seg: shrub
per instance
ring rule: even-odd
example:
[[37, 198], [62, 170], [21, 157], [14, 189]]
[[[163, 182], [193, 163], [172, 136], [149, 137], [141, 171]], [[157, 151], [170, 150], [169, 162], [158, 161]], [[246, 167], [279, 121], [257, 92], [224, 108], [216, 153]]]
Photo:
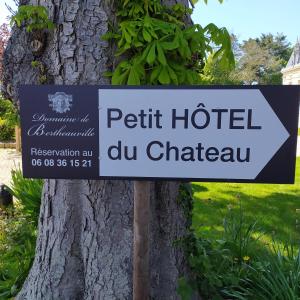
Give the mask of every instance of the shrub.
[[6, 121], [0, 118], [0, 141], [8, 141], [13, 139], [14, 137], [14, 127], [10, 126]]
[[20, 169], [12, 170], [12, 182], [10, 191], [13, 195], [18, 201], [20, 205], [20, 209], [24, 215], [32, 221], [37, 225], [40, 208], [42, 191], [43, 184], [43, 180], [39, 179], [28, 179], [24, 178]]
[[278, 249], [278, 251], [270, 253], [260, 257], [256, 262], [249, 266], [249, 273], [247, 278], [242, 279], [241, 285], [234, 290], [225, 292], [231, 299], [248, 300], [248, 299], [259, 300], [300, 300], [300, 255], [299, 248], [294, 255], [294, 251], [290, 252], [286, 255], [283, 251]]
[[5, 141], [12, 140], [14, 137], [14, 127], [19, 123], [18, 116], [18, 115], [14, 106], [11, 102], [0, 97], [0, 139], [1, 141]]
[[262, 235], [261, 235], [256, 238], [254, 238], [256, 232], [263, 231], [258, 228], [256, 221], [249, 224], [245, 221], [241, 200], [239, 203], [239, 209], [236, 214], [230, 207], [227, 215], [224, 219], [223, 225], [224, 231], [222, 239], [217, 241], [218, 243], [222, 243], [222, 248], [228, 250], [236, 263], [240, 265], [248, 261], [258, 254], [258, 250], [264, 252], [261, 248], [258, 242]]
[[[188, 244], [193, 245], [193, 249], [188, 256], [190, 266], [194, 277], [189, 282], [185, 282], [185, 286], [181, 283], [181, 287], [184, 286], [184, 291], [188, 291], [188, 284], [193, 291], [198, 291], [204, 299], [215, 299], [226, 299], [226, 295], [224, 291], [231, 290], [240, 285], [243, 278], [247, 278], [249, 273], [249, 256], [244, 256], [241, 261], [237, 258], [235, 248], [239, 248], [237, 243], [234, 247], [230, 241], [223, 239], [215, 241], [207, 239], [198, 238], [191, 236]], [[191, 297], [183, 297], [183, 294], [180, 294], [183, 299], [191, 299]]]
[[180, 278], [178, 291], [182, 300], [190, 300], [195, 293], [199, 293], [206, 300], [232, 299], [243, 300], [300, 300], [300, 249], [293, 246], [293, 243], [289, 243], [283, 248], [281, 244], [277, 245], [274, 240], [267, 247], [260, 244], [258, 240], [262, 237], [262, 235], [256, 238], [257, 232], [262, 230], [257, 228], [257, 223], [246, 224], [241, 203], [240, 201], [240, 208], [236, 214], [230, 207], [223, 223], [223, 235], [221, 239], [217, 240], [199, 238], [191, 231], [190, 235], [186, 237], [183, 243], [184, 249], [188, 258], [190, 267], [192, 271], [192, 278], [187, 279], [185, 278]]
[[2, 216], [0, 219], [0, 293], [0, 299], [9, 299], [15, 296], [21, 288], [30, 270], [35, 254], [36, 232], [36, 226], [25, 217], [18, 211], [14, 211], [14, 214], [9, 216]]
[[[189, 264], [193, 274], [193, 278], [186, 282], [183, 278], [179, 283], [179, 293], [182, 299], [191, 300], [191, 290], [198, 291], [204, 299], [210, 300], [229, 299], [227, 293], [242, 285], [243, 279], [248, 278], [250, 272], [249, 265], [259, 252], [258, 238], [253, 238], [257, 226], [256, 222], [248, 225], [245, 221], [242, 206], [240, 201], [240, 208], [237, 213], [229, 208], [228, 212], [224, 219], [223, 226], [223, 235], [221, 239], [215, 240], [200, 238], [196, 237], [192, 231], [183, 243], [184, 249], [189, 261]], [[259, 250], [263, 253], [265, 251]]]
[[0, 299], [9, 299], [17, 295], [28, 275], [34, 259], [37, 233], [37, 226], [41, 197], [43, 181], [23, 178], [22, 173], [19, 169], [12, 171], [12, 182], [10, 190], [18, 200], [13, 211], [7, 214], [0, 215]]

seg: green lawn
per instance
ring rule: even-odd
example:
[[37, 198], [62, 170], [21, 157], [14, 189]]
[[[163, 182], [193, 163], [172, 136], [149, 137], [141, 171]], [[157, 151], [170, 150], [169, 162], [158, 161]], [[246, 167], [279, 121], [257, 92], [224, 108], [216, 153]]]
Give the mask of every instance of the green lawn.
[[249, 223], [257, 221], [257, 227], [256, 231], [257, 235], [263, 234], [262, 241], [266, 243], [274, 239], [280, 243], [293, 241], [295, 243], [300, 241], [300, 158], [297, 158], [296, 185], [275, 185], [253, 184], [206, 183], [194, 183], [193, 188], [195, 200], [193, 219], [193, 226], [198, 236], [217, 239], [222, 236], [222, 226], [224, 218], [231, 209], [233, 213], [238, 211], [241, 203], [245, 218], [245, 222]]

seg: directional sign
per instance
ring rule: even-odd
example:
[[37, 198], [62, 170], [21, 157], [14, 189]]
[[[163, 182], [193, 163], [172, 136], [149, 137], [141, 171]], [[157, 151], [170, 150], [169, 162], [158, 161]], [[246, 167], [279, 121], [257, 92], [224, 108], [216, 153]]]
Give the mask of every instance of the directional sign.
[[222, 87], [172, 87], [156, 88], [142, 87], [136, 88], [103, 86], [99, 87], [41, 86], [23, 86], [21, 90], [21, 112], [23, 147], [23, 161], [24, 175], [28, 177], [100, 179], [111, 178], [186, 180], [290, 183], [294, 181], [299, 102], [299, 87], [292, 86]]

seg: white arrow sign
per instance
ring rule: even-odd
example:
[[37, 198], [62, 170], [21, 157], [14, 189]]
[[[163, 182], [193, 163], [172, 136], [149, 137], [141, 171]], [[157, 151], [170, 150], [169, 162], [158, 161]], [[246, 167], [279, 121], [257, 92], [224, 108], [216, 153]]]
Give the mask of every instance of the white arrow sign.
[[255, 179], [288, 138], [289, 134], [276, 115], [260, 91], [255, 89], [100, 89], [99, 93], [100, 167], [100, 176], [119, 177], [170, 178], [201, 178], [214, 179], [218, 178], [250, 180]]

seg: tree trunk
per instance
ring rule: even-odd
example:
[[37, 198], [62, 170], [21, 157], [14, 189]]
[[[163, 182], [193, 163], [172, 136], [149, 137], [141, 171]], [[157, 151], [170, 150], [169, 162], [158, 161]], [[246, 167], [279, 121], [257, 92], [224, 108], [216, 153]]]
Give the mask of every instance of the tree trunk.
[[[39, 231], [35, 259], [29, 275], [17, 299], [33, 300], [38, 299], [72, 300], [79, 299], [132, 299], [133, 199], [133, 184], [129, 181], [46, 180], [45, 179], [39, 223]], [[46, 35], [28, 34], [24, 28], [14, 28], [4, 57], [5, 72], [3, 81], [6, 95], [18, 102], [18, 84], [39, 83], [39, 77], [46, 75], [48, 84], [109, 84], [103, 73], [113, 65], [113, 50], [100, 37], [108, 31], [109, 22], [114, 22], [114, 1], [100, 0], [39, 0], [23, 1], [23, 4], [44, 5], [49, 9], [50, 15], [56, 25], [56, 29]], [[174, 241], [186, 234], [187, 224], [182, 208], [177, 200], [178, 192], [178, 183], [159, 182], [151, 184], [150, 264], [151, 278], [151, 299], [179, 299], [176, 293], [178, 278], [186, 274], [188, 269], [181, 248], [174, 246]], [[30, 65], [33, 60], [41, 61], [46, 68], [45, 75]], [[40, 40], [42, 46], [38, 50], [34, 49], [32, 40]], [[188, 5], [188, 0], [173, 0]]]

